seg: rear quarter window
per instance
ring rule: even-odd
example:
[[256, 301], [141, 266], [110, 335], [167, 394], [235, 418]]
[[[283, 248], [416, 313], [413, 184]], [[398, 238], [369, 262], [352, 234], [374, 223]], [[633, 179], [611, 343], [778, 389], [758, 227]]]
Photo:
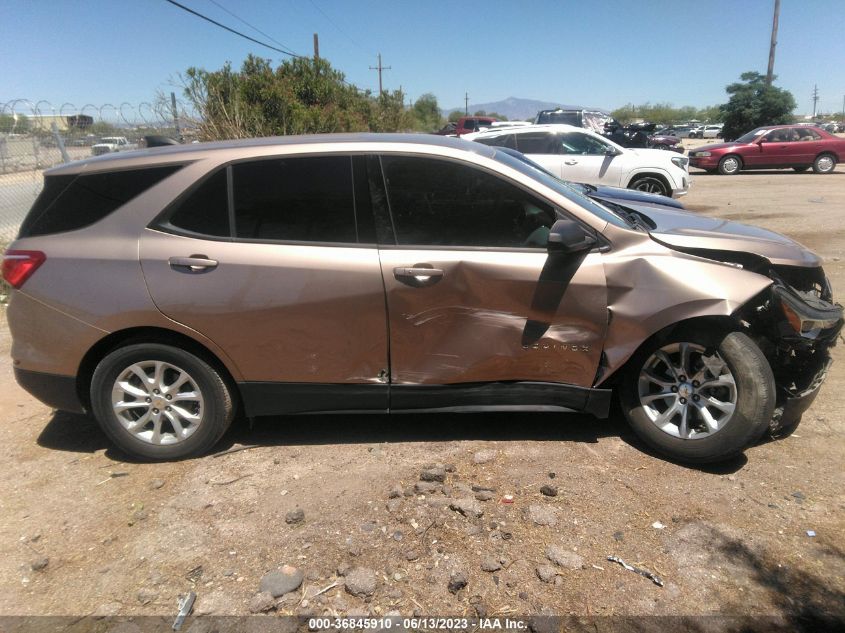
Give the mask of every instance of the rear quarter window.
[[76, 175], [47, 176], [43, 189], [21, 226], [18, 237], [22, 238], [46, 235], [76, 230], [89, 226], [101, 220], [160, 181], [182, 168], [181, 164], [160, 167]]

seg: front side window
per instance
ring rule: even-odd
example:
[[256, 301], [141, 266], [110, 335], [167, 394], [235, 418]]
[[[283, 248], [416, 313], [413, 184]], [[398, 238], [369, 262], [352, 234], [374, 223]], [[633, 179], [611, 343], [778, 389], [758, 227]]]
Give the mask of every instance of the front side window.
[[607, 152], [608, 145], [590, 135], [576, 132], [570, 132], [559, 135], [560, 143], [560, 153], [565, 154], [590, 155], [603, 155]]
[[352, 243], [357, 242], [351, 158], [337, 156], [266, 159], [232, 165], [232, 178], [235, 226], [236, 238], [263, 240]]
[[396, 240], [398, 245], [464, 247], [545, 248], [548, 241], [549, 229], [557, 218], [554, 208], [499, 177], [476, 168], [445, 160], [399, 156], [384, 156], [381, 160]]
[[782, 129], [777, 129], [770, 132], [765, 138], [766, 142], [775, 143], [780, 143], [791, 142], [797, 140], [797, 136], [794, 130], [790, 128], [786, 128]]

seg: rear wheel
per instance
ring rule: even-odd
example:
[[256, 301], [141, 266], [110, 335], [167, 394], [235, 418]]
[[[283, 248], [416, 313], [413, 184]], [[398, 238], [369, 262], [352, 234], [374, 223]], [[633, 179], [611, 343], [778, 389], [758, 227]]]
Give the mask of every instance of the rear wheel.
[[636, 190], [659, 194], [666, 196], [671, 196], [671, 190], [667, 184], [659, 177], [652, 175], [642, 175], [634, 178], [630, 183], [628, 188]]
[[756, 343], [740, 332], [719, 333], [715, 328], [691, 328], [651, 345], [632, 359], [621, 385], [620, 396], [624, 412], [635, 433], [653, 448], [671, 458], [686, 462], [703, 463], [723, 460], [732, 457], [760, 438], [768, 428], [775, 406], [774, 379], [769, 365]]
[[229, 427], [234, 413], [231, 391], [219, 372], [203, 360], [184, 350], [166, 345], [149, 343], [129, 345], [111, 352], [97, 366], [92, 379], [90, 396], [93, 412], [102, 429], [117, 446], [130, 455], [147, 460], [168, 460], [200, 455], [211, 449]]
[[823, 154], [815, 158], [815, 160], [812, 167], [814, 172], [820, 174], [824, 174], [833, 172], [837, 164], [836, 159], [832, 154]]
[[723, 157], [719, 162], [718, 169], [719, 173], [725, 175], [734, 175], [740, 172], [742, 168], [742, 160], [737, 156], [733, 155], [729, 155]]

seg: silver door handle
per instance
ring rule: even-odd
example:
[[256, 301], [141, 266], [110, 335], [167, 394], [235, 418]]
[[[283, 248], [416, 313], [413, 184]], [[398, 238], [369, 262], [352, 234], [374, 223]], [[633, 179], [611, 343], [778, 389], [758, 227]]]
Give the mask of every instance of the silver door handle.
[[565, 166], [566, 165], [574, 165], [578, 164], [578, 161], [574, 160], [564, 161]]
[[192, 272], [203, 272], [207, 270], [216, 268], [218, 264], [217, 260], [210, 259], [203, 255], [194, 255], [187, 257], [173, 257], [169, 258], [169, 265], [174, 268], [185, 268]]
[[394, 277], [418, 277], [441, 278], [444, 276], [444, 271], [440, 269], [417, 267], [396, 267], [394, 270]]

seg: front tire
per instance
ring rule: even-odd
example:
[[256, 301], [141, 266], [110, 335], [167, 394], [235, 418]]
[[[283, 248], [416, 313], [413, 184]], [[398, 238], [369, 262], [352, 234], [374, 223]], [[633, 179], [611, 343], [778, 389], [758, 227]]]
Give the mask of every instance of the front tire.
[[119, 448], [133, 457], [155, 461], [171, 460], [204, 454], [212, 448], [227, 430], [234, 416], [232, 392], [220, 372], [200, 358], [182, 349], [157, 343], [130, 344], [111, 352], [98, 365], [93, 374], [90, 391], [91, 406], [95, 417], [104, 432]]
[[743, 164], [741, 159], [735, 155], [726, 155], [719, 161], [718, 170], [721, 175], [736, 175], [741, 171]]
[[628, 188], [635, 190], [643, 191], [671, 197], [671, 190], [667, 184], [659, 177], [651, 175], [638, 176], [631, 180]]
[[649, 446], [668, 457], [682, 462], [705, 463], [725, 460], [738, 454], [761, 437], [767, 430], [775, 408], [775, 385], [771, 368], [757, 345], [742, 332], [719, 332], [716, 328], [688, 327], [651, 344], [633, 358], [624, 375], [620, 390], [620, 398], [624, 412], [635, 433]]
[[837, 162], [835, 157], [830, 154], [822, 154], [815, 158], [812, 168], [814, 172], [818, 174], [825, 174], [833, 172], [835, 170]]

